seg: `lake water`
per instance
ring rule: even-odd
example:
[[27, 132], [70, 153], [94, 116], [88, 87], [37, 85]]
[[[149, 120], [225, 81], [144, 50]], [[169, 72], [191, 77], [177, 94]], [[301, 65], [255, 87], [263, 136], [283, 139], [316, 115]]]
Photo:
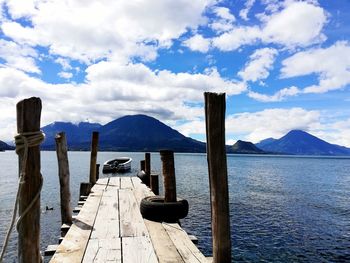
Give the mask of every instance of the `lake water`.
[[[229, 180], [231, 230], [233, 262], [350, 262], [350, 158], [325, 158], [286, 156], [265, 156], [229, 155], [227, 160]], [[190, 205], [190, 211], [188, 217], [182, 221], [182, 225], [188, 232], [197, 236], [199, 240], [199, 247], [205, 255], [211, 255], [211, 237], [209, 191], [206, 156], [202, 154], [176, 154], [175, 159], [177, 188], [178, 196], [187, 199]], [[47, 245], [57, 243], [60, 232], [59, 188], [56, 152], [42, 152], [42, 171], [44, 182], [41, 198], [42, 213], [41, 218], [41, 246], [44, 250]], [[1, 246], [9, 223], [18, 181], [17, 170], [17, 157], [14, 152], [0, 152], [0, 240]], [[88, 181], [90, 152], [70, 152], [69, 157], [71, 178], [72, 206], [77, 204], [80, 182]], [[131, 156], [133, 161], [131, 174], [135, 174], [139, 165], [139, 161], [144, 158], [144, 153], [122, 153], [98, 152], [98, 164], [119, 155]], [[12, 235], [5, 262], [16, 262], [17, 238], [15, 231]], [[161, 171], [160, 155], [152, 152], [152, 171]], [[53, 207], [54, 211], [43, 211], [46, 205]]]

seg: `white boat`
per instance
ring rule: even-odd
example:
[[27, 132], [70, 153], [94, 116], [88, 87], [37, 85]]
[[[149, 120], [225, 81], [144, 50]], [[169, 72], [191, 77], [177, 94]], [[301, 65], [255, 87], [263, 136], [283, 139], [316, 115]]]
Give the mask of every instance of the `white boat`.
[[129, 171], [131, 168], [131, 166], [132, 158], [128, 157], [119, 157], [114, 159], [108, 160], [104, 163], [102, 172], [104, 173], [123, 172]]

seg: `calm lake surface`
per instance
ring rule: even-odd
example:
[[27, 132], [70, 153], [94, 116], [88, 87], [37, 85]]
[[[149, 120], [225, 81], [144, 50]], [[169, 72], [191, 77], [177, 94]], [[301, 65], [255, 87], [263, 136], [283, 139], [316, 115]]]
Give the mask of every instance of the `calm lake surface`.
[[[233, 262], [350, 262], [350, 158], [325, 158], [286, 156], [256, 156], [228, 155], [228, 164]], [[182, 225], [189, 233], [197, 236], [199, 240], [199, 247], [205, 255], [211, 255], [211, 237], [209, 193], [206, 154], [176, 154], [175, 159], [178, 196], [187, 199], [190, 205], [190, 211], [188, 217], [182, 221]], [[57, 243], [60, 231], [59, 185], [56, 152], [42, 152], [41, 159], [44, 182], [41, 198], [42, 213], [41, 218], [41, 245], [43, 251], [47, 245]], [[10, 219], [18, 182], [17, 156], [14, 152], [8, 151], [0, 153], [0, 241], [2, 245]], [[69, 152], [71, 180], [72, 206], [77, 206], [80, 182], [88, 181], [90, 152]], [[117, 156], [131, 156], [133, 160], [131, 174], [136, 174], [140, 160], [145, 158], [143, 153], [124, 153], [98, 152], [98, 164]], [[17, 236], [13, 231], [5, 262], [16, 262], [17, 246]], [[160, 155], [152, 152], [152, 171], [161, 171]], [[53, 211], [45, 211], [45, 205], [55, 208]]]

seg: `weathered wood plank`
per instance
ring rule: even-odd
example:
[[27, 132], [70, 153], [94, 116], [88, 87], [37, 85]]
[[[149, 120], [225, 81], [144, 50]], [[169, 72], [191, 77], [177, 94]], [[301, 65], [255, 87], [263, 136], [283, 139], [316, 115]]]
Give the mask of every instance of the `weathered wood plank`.
[[120, 233], [119, 228], [119, 218], [118, 195], [118, 188], [108, 186], [106, 190], [104, 191], [94, 225], [94, 227], [90, 239], [113, 239], [118, 238]]
[[128, 237], [122, 238], [122, 242], [123, 250], [122, 252], [123, 262], [142, 263], [157, 263], [158, 261], [153, 248], [151, 240], [147, 236], [143, 236], [141, 237]]
[[61, 244], [58, 247], [55, 253], [50, 262], [54, 263], [58, 262], [77, 263], [82, 261], [85, 250], [90, 236], [95, 219], [101, 199], [103, 190], [100, 185], [95, 185], [94, 193], [90, 194], [80, 212], [77, 216], [73, 224], [70, 228]]
[[187, 234], [178, 224], [162, 223], [163, 226], [167, 232], [170, 238], [176, 247], [176, 248], [181, 255], [185, 263], [186, 262], [190, 262], [188, 263], [197, 262], [207, 262], [207, 259], [205, 257], [199, 250], [192, 242], [189, 238]]
[[[168, 234], [161, 223], [151, 221], [144, 219], [145, 224], [149, 232], [150, 238], [152, 242], [153, 246], [159, 262], [163, 263], [178, 262], [184, 262], [182, 258]], [[139, 205], [142, 199], [143, 198], [149, 196], [153, 196], [154, 194], [146, 185], [142, 183], [140, 179], [136, 177], [133, 177], [132, 180], [135, 188], [134, 193], [136, 199]]]
[[148, 236], [148, 233], [137, 203], [132, 190], [130, 189], [119, 189], [119, 198], [120, 220], [120, 227], [121, 237]]
[[114, 186], [118, 188], [120, 188], [120, 177], [110, 177], [109, 183], [108, 185], [110, 186]]
[[96, 183], [97, 184], [108, 185], [109, 181], [109, 178], [107, 177], [105, 178], [99, 178]]
[[120, 188], [123, 189], [133, 189], [134, 187], [131, 180], [131, 177], [120, 177]]
[[91, 239], [88, 244], [87, 249], [84, 256], [83, 263], [98, 263], [113, 262], [115, 263], [122, 262], [121, 247], [121, 241], [120, 237], [115, 239]]
[[154, 194], [146, 185], [142, 183], [141, 179], [137, 177], [132, 177], [131, 179], [133, 183], [134, 187], [134, 191], [133, 191], [137, 202], [138, 204], [139, 205], [141, 201], [144, 197], [150, 196], [154, 196]]

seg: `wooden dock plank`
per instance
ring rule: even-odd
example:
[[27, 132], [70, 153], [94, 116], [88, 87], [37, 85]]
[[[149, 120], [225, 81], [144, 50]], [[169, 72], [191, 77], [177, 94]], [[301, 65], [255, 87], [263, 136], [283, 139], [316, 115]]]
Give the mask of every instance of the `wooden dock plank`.
[[113, 239], [91, 239], [88, 244], [87, 249], [84, 256], [83, 263], [97, 263], [112, 262], [119, 263], [117, 262], [122, 262], [121, 247], [121, 240], [120, 238], [117, 238]]
[[120, 227], [121, 237], [129, 237], [144, 236], [148, 236], [148, 233], [137, 203], [132, 190], [130, 189], [119, 189], [119, 198], [120, 220]]
[[193, 243], [189, 238], [186, 232], [177, 224], [166, 223], [162, 223], [163, 226], [179, 252], [185, 262], [194, 263], [202, 262], [206, 262], [208, 261], [195, 245]]
[[89, 239], [95, 219], [101, 199], [103, 192], [100, 187], [96, 187], [93, 194], [90, 194], [80, 212], [77, 216], [73, 224], [70, 228], [61, 244], [57, 248], [56, 252], [50, 261], [50, 262], [54, 263], [58, 262], [63, 263], [65, 262], [70, 263], [76, 263], [81, 262]]
[[123, 248], [122, 252], [123, 262], [142, 263], [157, 263], [158, 261], [153, 248], [151, 240], [147, 236], [143, 236], [141, 237], [128, 237], [122, 238], [122, 244]]
[[101, 200], [99, 209], [97, 214], [92, 233], [90, 239], [114, 239], [120, 237], [119, 224], [119, 216], [118, 193], [118, 189], [114, 187], [108, 186], [104, 192]]
[[134, 188], [133, 184], [131, 180], [131, 177], [127, 176], [129, 177], [120, 177], [120, 188], [123, 189], [132, 189]]
[[108, 177], [104, 178], [99, 178], [96, 183], [97, 184], [108, 185], [109, 179]]
[[118, 188], [120, 188], [120, 177], [110, 177], [109, 183], [108, 185], [110, 186], [114, 186]]
[[[163, 227], [162, 223], [150, 221], [151, 220], [144, 219], [145, 224], [149, 232], [150, 237], [158, 259], [160, 263], [184, 262], [180, 254], [177, 250], [174, 244], [170, 238], [167, 232]], [[134, 194], [139, 206], [142, 198], [149, 196], [154, 196], [154, 193], [144, 184], [143, 184], [139, 178], [134, 177], [132, 178], [135, 189], [134, 188]]]
[[163, 263], [178, 262], [209, 262], [191, 241], [188, 235], [178, 224], [159, 223], [143, 219], [139, 210], [140, 201], [147, 196], [154, 196], [153, 192], [136, 177], [111, 177], [108, 181], [104, 179], [96, 183], [71, 228], [57, 250], [50, 262], [84, 263], [93, 262], [159, 262]]

